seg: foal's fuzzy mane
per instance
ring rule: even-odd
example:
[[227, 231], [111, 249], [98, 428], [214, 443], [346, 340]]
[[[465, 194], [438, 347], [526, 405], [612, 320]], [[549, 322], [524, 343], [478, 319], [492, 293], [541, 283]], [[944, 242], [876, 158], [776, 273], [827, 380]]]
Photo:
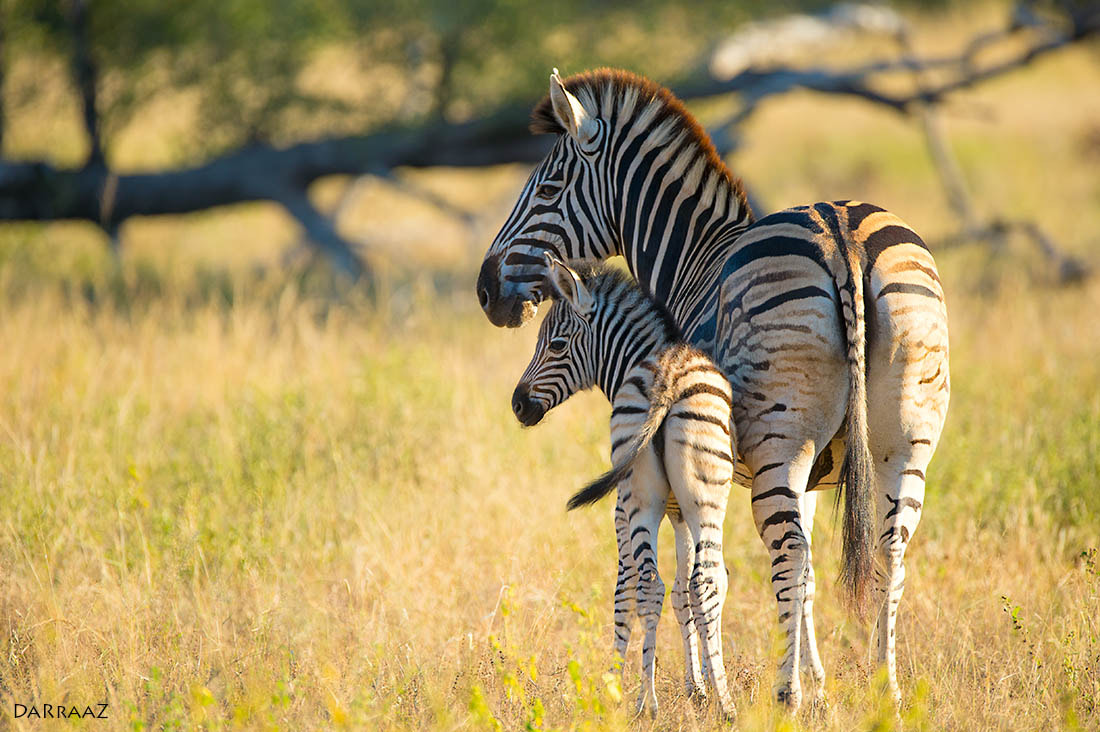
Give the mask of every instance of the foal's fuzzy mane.
[[[711, 167], [721, 173], [737, 196], [743, 210], [749, 208], [742, 181], [731, 172], [717, 152], [709, 136], [684, 105], [669, 89], [644, 77], [625, 70], [606, 68], [600, 68], [566, 77], [562, 82], [567, 91], [577, 97], [583, 88], [596, 100], [601, 101], [611, 98], [622, 98], [627, 91], [635, 90], [643, 105], [660, 105], [654, 117], [654, 126], [669, 118], [675, 118], [678, 122], [678, 128], [688, 134]], [[533, 134], [564, 134], [566, 130], [555, 116], [549, 93], [533, 109], [529, 128]]]
[[645, 294], [630, 273], [622, 268], [598, 261], [581, 263], [573, 268], [582, 282], [598, 300], [616, 299], [620, 304], [625, 297], [634, 296], [633, 306], [650, 309], [662, 322], [666, 335], [670, 341], [683, 341], [682, 335], [672, 316], [665, 307]]

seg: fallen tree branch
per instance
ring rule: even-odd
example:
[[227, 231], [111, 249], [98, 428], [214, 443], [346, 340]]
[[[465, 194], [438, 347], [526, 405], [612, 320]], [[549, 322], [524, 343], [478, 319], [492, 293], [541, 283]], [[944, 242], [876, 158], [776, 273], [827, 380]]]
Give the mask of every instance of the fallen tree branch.
[[117, 175], [117, 185], [109, 221], [101, 221], [101, 192], [108, 174], [106, 170], [60, 169], [46, 162], [0, 162], [0, 220], [83, 219], [102, 224], [120, 221], [132, 216], [187, 213], [216, 206], [256, 200], [275, 200], [287, 187], [303, 189], [319, 177], [402, 167], [428, 167], [439, 166], [476, 167], [515, 162], [535, 162], [545, 154], [552, 142], [546, 137], [531, 137], [526, 130], [526, 108], [466, 124], [436, 124], [402, 130], [300, 143], [284, 149], [259, 144], [227, 154], [199, 166], [168, 171]]
[[200, 166], [163, 172], [115, 175], [99, 165], [65, 170], [44, 162], [14, 163], [0, 161], [0, 220], [37, 220], [84, 219], [110, 232], [129, 217], [188, 213], [223, 205], [264, 200], [280, 203], [299, 221], [321, 249], [350, 273], [362, 272], [362, 265], [348, 265], [356, 257], [349, 246], [337, 235], [331, 223], [321, 224], [322, 215], [306, 199], [307, 186], [320, 177], [407, 166], [482, 166], [508, 162], [534, 162], [546, 153], [550, 140], [528, 135], [525, 128], [526, 110], [512, 111], [510, 125], [502, 125], [499, 117], [461, 125], [432, 125], [419, 128], [303, 143], [285, 149], [261, 145], [230, 153]]
[[[1090, 274], [1090, 268], [1080, 260], [1064, 253], [1036, 223], [1029, 221], [1014, 221], [996, 217], [982, 223], [961, 168], [943, 131], [937, 106], [919, 100], [912, 105], [910, 112], [920, 120], [930, 157], [946, 193], [948, 203], [961, 221], [961, 229], [955, 240], [986, 241], [997, 247], [1014, 231], [1021, 233], [1034, 243], [1042, 255], [1054, 264], [1058, 281], [1062, 284], [1078, 282]], [[919, 95], [928, 90], [928, 69], [921, 64], [915, 50], [912, 35], [906, 27], [897, 34], [897, 40], [902, 50], [912, 62], [913, 76]], [[964, 55], [976, 54], [984, 44], [995, 42], [994, 33], [979, 35], [969, 43]], [[1019, 6], [1016, 11], [1014, 27], [1009, 29], [1008, 33], [1028, 22], [1034, 23], [1036, 18], [1026, 13], [1027, 6]]]
[[[1041, 28], [1049, 37], [1035, 43], [1023, 51], [1003, 61], [975, 69], [975, 55], [994, 43], [1015, 36], [1025, 28], [1039, 28], [1033, 23], [1025, 26], [1015, 22], [1003, 30], [981, 34], [956, 55], [923, 61], [911, 53], [890, 61], [877, 61], [844, 70], [779, 67], [767, 69], [748, 68], [725, 80], [714, 79], [686, 86], [681, 91], [681, 96], [691, 99], [737, 93], [741, 95], [742, 109], [734, 118], [738, 123], [747, 118], [764, 99], [799, 89], [834, 95], [851, 96], [884, 106], [902, 114], [908, 114], [914, 105], [939, 103], [953, 93], [971, 87], [1027, 65], [1043, 56], [1077, 42], [1100, 35], [1100, 8], [1073, 18], [1068, 32], [1048, 26]], [[917, 68], [955, 68], [957, 77], [934, 86], [930, 84], [905, 95], [890, 94], [876, 89], [872, 81], [875, 76]]]

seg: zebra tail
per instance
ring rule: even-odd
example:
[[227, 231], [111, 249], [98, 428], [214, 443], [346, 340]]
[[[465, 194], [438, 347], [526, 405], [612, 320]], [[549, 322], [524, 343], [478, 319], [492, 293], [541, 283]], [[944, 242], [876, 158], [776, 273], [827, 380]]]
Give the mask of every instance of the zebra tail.
[[847, 429], [846, 450], [841, 467], [840, 482], [844, 498], [842, 584], [846, 589], [851, 607], [860, 617], [864, 616], [873, 582], [875, 474], [868, 436], [866, 369], [866, 307], [864, 299], [863, 268], [860, 253], [849, 246], [848, 265], [850, 288], [840, 290], [851, 298], [850, 302], [841, 301], [845, 324], [850, 387], [847, 409]]
[[649, 410], [645, 422], [628, 444], [625, 459], [572, 496], [567, 503], [567, 510], [571, 510], [597, 502], [613, 490], [618, 484], [626, 479], [635, 461], [651, 442], [659, 430], [674, 402], [670, 384], [659, 375], [651, 389]]

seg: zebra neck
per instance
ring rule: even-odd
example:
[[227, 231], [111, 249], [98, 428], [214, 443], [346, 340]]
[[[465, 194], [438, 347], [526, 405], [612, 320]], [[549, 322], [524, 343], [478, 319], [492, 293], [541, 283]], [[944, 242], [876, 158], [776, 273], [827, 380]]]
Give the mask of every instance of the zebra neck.
[[613, 400], [629, 372], [642, 361], [656, 353], [671, 343], [664, 335], [664, 327], [656, 324], [653, 317], [649, 317], [647, 322], [644, 314], [629, 312], [613, 314], [596, 335], [598, 343], [597, 375], [596, 384], [609, 400]]
[[622, 252], [632, 273], [645, 293], [667, 309], [686, 338], [697, 345], [711, 337], [705, 322], [713, 317], [713, 302], [721, 269], [737, 238], [752, 221], [752, 213], [722, 172], [706, 167], [710, 163], [697, 161], [689, 174], [670, 172], [685, 169], [685, 164], [659, 166], [666, 174], [658, 177], [651, 171], [640, 171], [628, 182], [618, 198], [625, 203], [620, 213]]

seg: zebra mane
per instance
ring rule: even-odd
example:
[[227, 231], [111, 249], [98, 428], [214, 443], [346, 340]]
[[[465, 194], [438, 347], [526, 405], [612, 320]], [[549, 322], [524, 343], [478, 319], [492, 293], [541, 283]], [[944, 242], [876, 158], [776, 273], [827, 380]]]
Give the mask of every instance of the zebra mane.
[[[639, 102], [633, 114], [638, 115], [644, 110], [652, 112], [651, 128], [656, 128], [663, 121], [673, 119], [677, 122], [672, 133], [685, 132], [692, 140], [711, 168], [722, 175], [736, 195], [743, 210], [749, 210], [742, 180], [734, 175], [719, 155], [707, 133], [679, 99], [667, 88], [642, 76], [620, 69], [600, 68], [566, 77], [562, 83], [569, 92], [583, 101], [587, 98], [594, 100], [598, 110], [606, 110], [613, 105], [608, 103], [623, 99], [627, 92], [635, 91]], [[532, 110], [529, 128], [533, 134], [565, 134], [565, 130], [555, 116], [550, 98], [548, 93]]]
[[629, 272], [622, 268], [597, 261], [582, 263], [574, 268], [581, 281], [589, 290], [597, 301], [602, 303], [611, 302], [616, 307], [627, 307], [634, 311], [641, 310], [657, 319], [662, 324], [665, 335], [669, 341], [676, 342], [684, 340], [680, 331], [672, 316], [666, 308], [645, 294]]

